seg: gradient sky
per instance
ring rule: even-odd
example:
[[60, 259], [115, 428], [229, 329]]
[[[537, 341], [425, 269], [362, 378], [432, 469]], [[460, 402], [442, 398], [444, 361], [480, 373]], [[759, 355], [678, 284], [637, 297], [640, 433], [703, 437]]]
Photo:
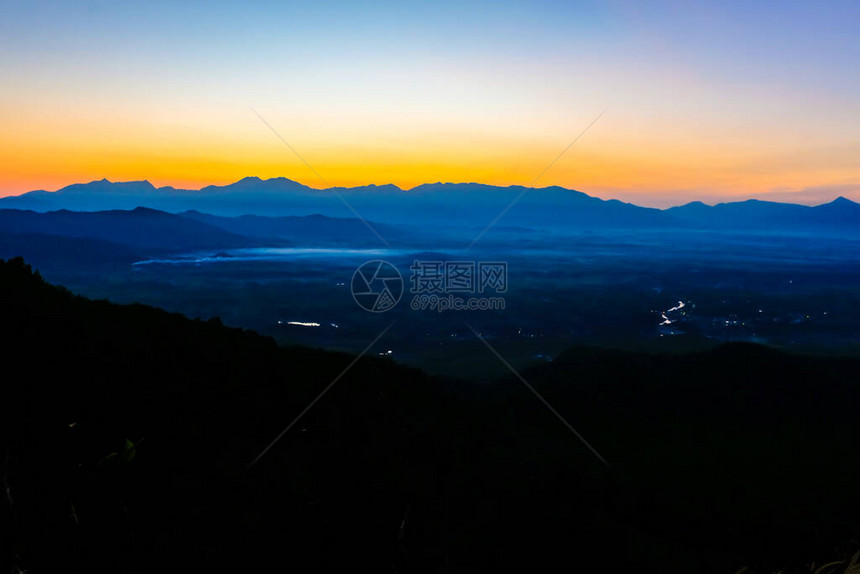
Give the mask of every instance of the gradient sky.
[[288, 141], [330, 185], [396, 184], [404, 188], [439, 181], [528, 185], [603, 109], [607, 112], [535, 185], [558, 185], [656, 207], [700, 199], [710, 202], [755, 197], [817, 204], [840, 195], [860, 200], [860, 2], [626, 2], [323, 2], [46, 2], [0, 2], [0, 196], [105, 178], [115, 181], [147, 179], [156, 184], [191, 188], [232, 182], [246, 176], [284, 176], [314, 187], [326, 187], [256, 116], [254, 109]]

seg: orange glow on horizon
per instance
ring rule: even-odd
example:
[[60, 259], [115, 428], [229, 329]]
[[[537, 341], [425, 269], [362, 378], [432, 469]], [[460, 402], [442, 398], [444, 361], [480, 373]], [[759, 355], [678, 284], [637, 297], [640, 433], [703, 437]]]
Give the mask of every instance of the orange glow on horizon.
[[[404, 189], [438, 181], [566, 187], [650, 205], [800, 193], [808, 201], [860, 194], [859, 83], [855, 81], [857, 42], [854, 7], [809, 5], [774, 16], [773, 10], [732, 3], [712, 7], [659, 2], [645, 10], [605, 3], [461, 3], [391, 7], [369, 3], [343, 10], [309, 4], [301, 9], [269, 2], [215, 3], [208, 9], [192, 9], [181, 3], [117, 3], [109, 9], [37, 1], [11, 4], [4, 12], [2, 75], [5, 79], [0, 107], [0, 197], [106, 178], [112, 181], [148, 180], [156, 185], [192, 188], [231, 183], [247, 176], [287, 177], [315, 188], [392, 183]], [[578, 134], [583, 136], [542, 176], [535, 180]], [[283, 142], [297, 150], [325, 181], [321, 181]]]
[[[63, 116], [50, 122], [36, 118], [18, 118], [0, 137], [4, 169], [0, 177], [0, 196], [16, 195], [37, 189], [56, 190], [71, 184], [107, 178], [112, 181], [148, 180], [154, 185], [196, 190], [207, 185], [227, 185], [249, 175], [263, 178], [286, 177], [313, 188], [393, 184], [403, 189], [434, 182], [474, 182], [494, 185], [561, 186], [604, 198], [618, 198], [640, 204], [664, 206], [721, 197], [726, 200], [766, 195], [775, 190], [798, 190], [824, 186], [843, 187], [860, 182], [854, 160], [856, 147], [803, 150], [781, 149], [768, 146], [769, 133], [752, 133], [739, 143], [702, 140], [693, 145], [685, 134], [666, 131], [639, 133], [610, 118], [587, 134], [535, 181], [571, 140], [568, 132], [542, 125], [531, 135], [522, 128], [509, 132], [483, 133], [478, 130], [424, 129], [409, 135], [383, 127], [372, 137], [355, 125], [345, 125], [331, 133], [289, 132], [291, 144], [326, 181], [322, 181], [257, 118], [228, 118], [222, 129], [205, 128], [217, 122], [183, 123], [168, 117], [145, 122], [122, 113], [112, 124], [97, 123], [94, 118]], [[857, 199], [857, 189], [844, 194]]]

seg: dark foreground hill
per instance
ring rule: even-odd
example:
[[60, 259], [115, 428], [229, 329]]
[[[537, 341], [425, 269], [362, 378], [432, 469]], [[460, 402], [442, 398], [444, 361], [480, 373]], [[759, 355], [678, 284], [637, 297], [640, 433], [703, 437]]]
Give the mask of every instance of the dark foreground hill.
[[260, 451], [354, 360], [352, 356], [298, 348], [281, 348], [259, 335], [140, 306], [121, 306], [84, 299], [47, 284], [19, 259], [0, 263], [0, 314], [4, 338], [0, 410], [2, 568], [18, 567], [31, 572], [347, 571], [366, 572], [493, 572], [515, 568], [536, 572], [552, 567], [585, 572], [734, 572], [746, 564], [759, 572], [808, 572], [811, 561], [841, 560], [860, 548], [860, 423], [857, 418], [859, 361], [788, 355], [758, 346], [734, 345], [692, 355], [667, 356], [575, 349], [524, 375], [609, 462], [608, 469], [517, 380], [481, 384], [434, 380], [384, 359], [361, 358], [255, 466], [247, 467]]

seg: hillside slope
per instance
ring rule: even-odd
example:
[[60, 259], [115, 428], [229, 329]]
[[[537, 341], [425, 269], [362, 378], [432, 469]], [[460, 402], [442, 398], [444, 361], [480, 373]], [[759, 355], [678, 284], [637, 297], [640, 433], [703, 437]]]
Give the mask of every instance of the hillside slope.
[[517, 378], [483, 385], [433, 379], [384, 359], [361, 358], [254, 467], [247, 465], [353, 361], [352, 356], [300, 348], [280, 348], [266, 337], [141, 306], [120, 306], [81, 298], [48, 284], [19, 259], [0, 263], [0, 312], [5, 338], [0, 404], [0, 475], [8, 494], [0, 503], [4, 569], [12, 565], [34, 572], [147, 572], [228, 571], [278, 567], [307, 571], [481, 572], [513, 567], [540, 569], [561, 563], [579, 570], [601, 572], [734, 572], [746, 564], [761, 571], [807, 572], [808, 561], [840, 558], [857, 549], [860, 481], [857, 361], [788, 355], [755, 345], [732, 345], [690, 355], [654, 355], [577, 348], [523, 375], [611, 464], [606, 468]]

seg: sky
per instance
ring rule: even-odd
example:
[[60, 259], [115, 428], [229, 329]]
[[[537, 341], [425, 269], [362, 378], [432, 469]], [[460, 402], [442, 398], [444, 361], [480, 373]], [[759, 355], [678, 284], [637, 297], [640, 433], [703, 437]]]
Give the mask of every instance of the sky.
[[435, 181], [567, 187], [597, 196], [662, 207], [699, 199], [710, 203], [754, 197], [816, 205], [841, 195], [860, 201], [860, 1], [805, 2], [571, 1], [301, 2], [226, 1], [62, 2], [0, 0], [0, 196], [106, 178], [115, 181], [141, 180], [187, 188], [230, 183], [246, 176], [287, 177], [313, 187], [393, 183], [405, 189]]

